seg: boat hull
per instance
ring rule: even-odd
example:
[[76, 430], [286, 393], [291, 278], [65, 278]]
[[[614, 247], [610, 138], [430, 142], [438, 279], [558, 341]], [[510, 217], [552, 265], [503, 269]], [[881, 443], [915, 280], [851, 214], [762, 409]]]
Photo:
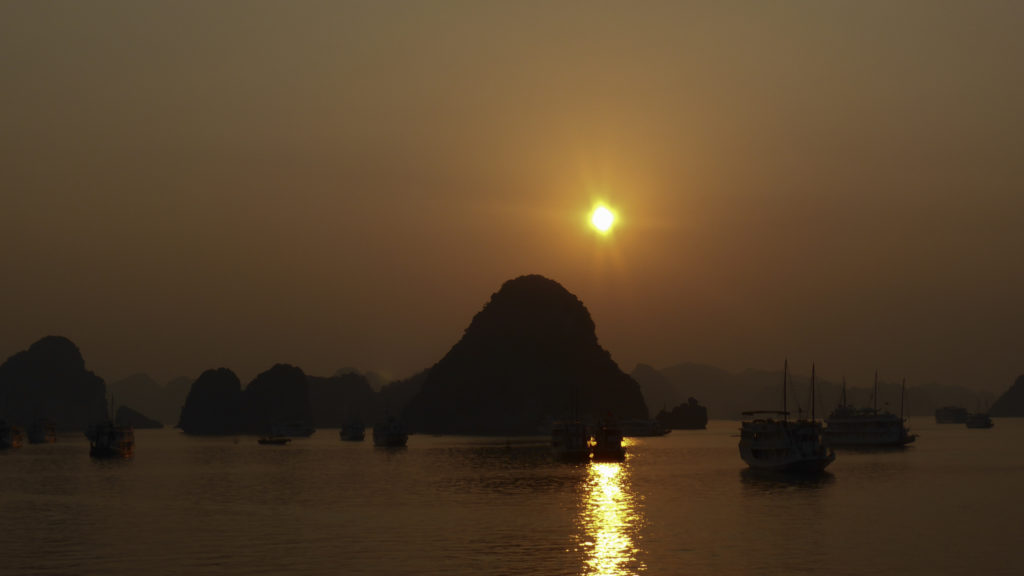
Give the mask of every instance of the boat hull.
[[822, 427], [818, 421], [782, 421], [770, 419], [758, 419], [751, 421], [743, 421], [741, 427], [741, 438], [738, 446], [741, 458], [751, 469], [779, 472], [813, 474], [822, 472], [835, 458], [835, 454], [824, 445], [822, 438]]
[[365, 440], [365, 426], [344, 426], [339, 432], [340, 439], [344, 441], [352, 441], [356, 442]]
[[404, 425], [400, 422], [390, 418], [388, 421], [375, 424], [373, 431], [373, 444], [378, 447], [400, 448], [407, 446], [408, 434]]
[[800, 474], [816, 474], [824, 472], [827, 467], [833, 462], [835, 458], [834, 453], [824, 457], [794, 459], [792, 460], [775, 462], [752, 459], [744, 459], [751, 469], [774, 472]]
[[291, 438], [285, 437], [263, 437], [258, 440], [258, 444], [265, 445], [285, 445], [291, 442]]
[[905, 436], [893, 437], [878, 437], [851, 435], [838, 435], [825, 433], [825, 440], [826, 445], [833, 447], [867, 448], [874, 447], [901, 447], [913, 443], [916, 439], [916, 435], [910, 434]]

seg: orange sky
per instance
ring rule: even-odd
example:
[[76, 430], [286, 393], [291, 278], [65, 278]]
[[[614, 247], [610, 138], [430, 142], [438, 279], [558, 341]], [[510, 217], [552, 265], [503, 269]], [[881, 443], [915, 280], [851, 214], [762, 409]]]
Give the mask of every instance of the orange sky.
[[[599, 339], [624, 369], [696, 360], [733, 369], [817, 365], [819, 376], [867, 386], [876, 367], [884, 379], [959, 384], [1001, 392], [1024, 370], [1024, 273], [1018, 248], [1024, 244], [1024, 68], [1024, 4], [1017, 2], [610, 2], [99, 2], [0, 4], [0, 240], [4, 287], [0, 294], [0, 356], [6, 358], [47, 334], [67, 335], [81, 347], [89, 367], [110, 381], [138, 371], [163, 379], [227, 365], [246, 380], [278, 361], [321, 375], [349, 365], [402, 378], [439, 360], [502, 281], [526, 273], [544, 273], [583, 299], [596, 321]], [[603, 239], [586, 227], [586, 213], [599, 198], [618, 209], [620, 223]]]

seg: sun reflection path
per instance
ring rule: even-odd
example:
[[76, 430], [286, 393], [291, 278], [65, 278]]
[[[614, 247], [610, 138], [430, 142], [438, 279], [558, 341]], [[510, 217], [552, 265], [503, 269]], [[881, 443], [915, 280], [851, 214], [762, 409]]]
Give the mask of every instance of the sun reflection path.
[[637, 501], [628, 482], [628, 469], [623, 462], [593, 462], [588, 465], [588, 472], [583, 491], [580, 518], [583, 534], [580, 546], [585, 554], [585, 575], [615, 576], [642, 573], [646, 568], [638, 557], [639, 550], [637, 536], [642, 520]]

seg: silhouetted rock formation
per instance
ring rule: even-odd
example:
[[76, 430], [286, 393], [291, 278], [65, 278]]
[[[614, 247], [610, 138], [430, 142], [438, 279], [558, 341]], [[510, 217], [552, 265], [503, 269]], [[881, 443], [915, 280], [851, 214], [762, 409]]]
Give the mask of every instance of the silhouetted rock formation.
[[163, 422], [176, 422], [180, 414], [191, 385], [191, 380], [184, 378], [178, 378], [161, 385], [149, 376], [145, 374], [136, 374], [106, 385], [108, 390], [118, 404], [130, 406]]
[[695, 398], [690, 397], [686, 403], [678, 405], [669, 412], [662, 410], [657, 416], [658, 422], [663, 426], [672, 429], [705, 429], [707, 424], [707, 409], [699, 404]]
[[156, 429], [163, 428], [163, 424], [156, 420], [151, 419], [140, 413], [126, 406], [120, 406], [117, 411], [115, 420], [118, 425], [125, 426], [131, 426], [137, 429]]
[[242, 395], [241, 412], [242, 416], [241, 429], [243, 433], [254, 434], [309, 435], [298, 433], [280, 431], [282, 427], [295, 428], [308, 428], [311, 434], [314, 428], [307, 378], [301, 369], [287, 364], [277, 364], [270, 369], [258, 375], [246, 388]]
[[85, 363], [77, 346], [67, 338], [56, 336], [47, 336], [32, 344], [29, 349], [11, 356], [0, 368], [0, 418], [6, 417], [9, 422], [25, 427], [41, 417], [54, 422], [60, 431], [83, 431], [90, 425], [106, 417], [106, 392], [103, 379], [85, 369]]
[[420, 392], [406, 408], [405, 417], [411, 429], [418, 432], [492, 435], [546, 433], [551, 420], [577, 414], [583, 418], [596, 419], [609, 413], [618, 418], [647, 418], [648, 412], [638, 385], [615, 364], [609, 353], [598, 344], [594, 323], [582, 302], [555, 281], [533, 274], [507, 281], [472, 321], [461, 340], [429, 372]]
[[1024, 417], [1024, 375], [1020, 375], [1017, 379], [1014, 384], [993, 403], [989, 411], [989, 415], [995, 417]]
[[206, 370], [192, 385], [181, 412], [179, 426], [186, 434], [207, 435], [223, 435], [239, 433], [241, 424], [241, 384], [237, 376], [227, 368]]
[[380, 411], [378, 397], [367, 378], [361, 374], [352, 372], [345, 374], [326, 378], [322, 377], [307, 376], [313, 423], [316, 428], [339, 428], [345, 424], [354, 421], [370, 423], [376, 420]]

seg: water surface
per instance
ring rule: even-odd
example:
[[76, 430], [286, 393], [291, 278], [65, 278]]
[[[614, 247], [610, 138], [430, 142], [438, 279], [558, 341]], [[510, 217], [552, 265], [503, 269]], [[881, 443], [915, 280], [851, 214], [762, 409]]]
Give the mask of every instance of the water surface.
[[30, 445], [0, 454], [0, 505], [6, 525], [0, 574], [656, 574], [923, 574], [1016, 573], [1024, 531], [1019, 493], [1024, 483], [1024, 421], [998, 418], [992, 430], [969, 430], [961, 425], [938, 425], [923, 419], [911, 422], [920, 439], [908, 449], [889, 451], [841, 451], [825, 477], [806, 479], [751, 474], [737, 455], [738, 422], [712, 421], [705, 431], [676, 431], [665, 437], [632, 440], [626, 463], [575, 465], [553, 461], [543, 439], [412, 436], [406, 449], [376, 449], [371, 442], [341, 443], [336, 430], [323, 430], [285, 446], [259, 446], [254, 437], [190, 438], [173, 429], [137, 431], [136, 457], [130, 461], [92, 461], [85, 437], [63, 435], [55, 445]]

